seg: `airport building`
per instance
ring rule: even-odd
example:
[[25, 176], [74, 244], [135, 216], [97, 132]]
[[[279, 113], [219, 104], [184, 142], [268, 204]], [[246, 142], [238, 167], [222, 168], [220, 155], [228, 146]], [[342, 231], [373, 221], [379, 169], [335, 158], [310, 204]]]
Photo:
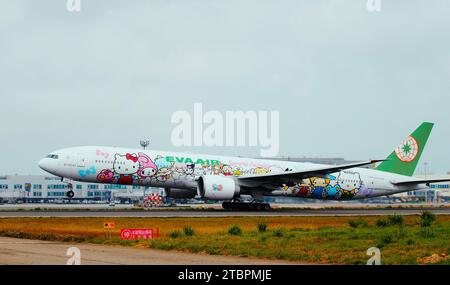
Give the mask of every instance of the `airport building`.
[[[67, 198], [65, 193], [69, 190], [67, 183], [63, 183], [59, 177], [42, 175], [4, 175], [0, 177], [0, 201], [5, 202], [9, 201], [14, 202], [20, 201], [23, 202], [47, 202], [49, 203], [62, 201]], [[158, 188], [123, 185], [114, 185], [91, 183], [74, 182], [73, 185], [73, 190], [75, 193], [74, 201], [99, 202], [107, 202], [114, 200], [133, 202], [137, 201], [145, 195], [149, 195], [155, 192], [162, 194], [163, 190]]]

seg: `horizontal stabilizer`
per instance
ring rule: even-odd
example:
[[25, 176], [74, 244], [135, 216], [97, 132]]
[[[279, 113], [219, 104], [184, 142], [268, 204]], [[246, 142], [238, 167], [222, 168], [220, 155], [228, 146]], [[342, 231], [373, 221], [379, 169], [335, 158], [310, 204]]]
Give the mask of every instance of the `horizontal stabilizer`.
[[432, 183], [449, 182], [450, 180], [450, 178], [443, 178], [441, 179], [422, 179], [403, 181], [392, 181], [392, 184], [397, 185], [403, 185], [420, 184], [428, 184]]

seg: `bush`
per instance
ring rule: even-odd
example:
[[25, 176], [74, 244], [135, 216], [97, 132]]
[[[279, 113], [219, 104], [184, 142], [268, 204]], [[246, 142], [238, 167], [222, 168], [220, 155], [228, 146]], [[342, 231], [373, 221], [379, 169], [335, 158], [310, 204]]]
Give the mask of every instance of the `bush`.
[[393, 226], [396, 225], [400, 226], [404, 225], [404, 220], [403, 216], [396, 214], [388, 216], [388, 224]]
[[258, 231], [261, 232], [261, 233], [266, 231], [267, 229], [267, 225], [264, 223], [259, 223], [258, 226]]
[[389, 225], [389, 222], [384, 218], [380, 218], [376, 220], [376, 226], [379, 227], [385, 227]]
[[407, 245], [414, 245], [415, 243], [415, 241], [411, 239], [408, 239], [406, 242]]
[[285, 234], [284, 230], [280, 228], [276, 229], [275, 229], [273, 234], [274, 234], [275, 237], [283, 237]]
[[399, 226], [403, 226], [404, 224], [404, 220], [403, 216], [396, 214], [386, 217], [388, 218], [378, 218], [376, 221], [376, 226], [379, 227], [384, 227], [397, 225]]
[[420, 222], [421, 227], [430, 227], [435, 220], [436, 220], [436, 215], [429, 211], [423, 211], [420, 218], [421, 219]]
[[185, 226], [183, 230], [184, 234], [187, 236], [193, 236], [195, 233], [192, 227], [188, 226]]
[[170, 233], [170, 237], [173, 238], [177, 238], [182, 236], [182, 233], [180, 231], [176, 230], [171, 232]]
[[384, 246], [389, 244], [393, 242], [393, 236], [389, 234], [385, 235], [383, 235], [380, 239], [380, 241], [378, 245], [377, 246], [377, 247], [382, 248]]
[[360, 218], [353, 220], [349, 220], [348, 224], [349, 224], [350, 227], [355, 228], [359, 227], [361, 227], [359, 226], [364, 227], [368, 226], [368, 224], [364, 219]]
[[242, 235], [242, 231], [241, 228], [237, 225], [233, 225], [235, 226], [230, 227], [228, 231], [229, 234], [232, 235]]

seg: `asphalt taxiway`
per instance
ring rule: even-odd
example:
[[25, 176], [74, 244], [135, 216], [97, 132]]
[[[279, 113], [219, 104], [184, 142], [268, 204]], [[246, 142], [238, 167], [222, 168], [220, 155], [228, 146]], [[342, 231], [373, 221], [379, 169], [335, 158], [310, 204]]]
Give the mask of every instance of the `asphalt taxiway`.
[[68, 249], [72, 247], [78, 248], [80, 253], [80, 261], [81, 265], [133, 265], [141, 264], [146, 265], [163, 265], [167, 264], [176, 265], [254, 265], [299, 264], [294, 262], [279, 260], [262, 259], [246, 257], [210, 255], [152, 249], [146, 249], [131, 248], [107, 245], [83, 244], [73, 244], [61, 242], [56, 242], [0, 237], [0, 264], [17, 265], [65, 265], [73, 255], [67, 255]]

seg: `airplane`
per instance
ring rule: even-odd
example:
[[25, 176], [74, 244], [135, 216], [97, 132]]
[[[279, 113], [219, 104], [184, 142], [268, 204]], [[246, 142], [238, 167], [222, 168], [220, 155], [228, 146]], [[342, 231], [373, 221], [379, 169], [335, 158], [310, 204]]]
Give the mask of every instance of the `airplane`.
[[[74, 197], [72, 183], [76, 181], [96, 183], [161, 187], [165, 189], [167, 197], [178, 198], [197, 198], [222, 201], [223, 209], [246, 210], [270, 210], [270, 204], [261, 202], [263, 196], [280, 196], [343, 201], [344, 200], [363, 199], [410, 191], [424, 190], [428, 188], [430, 183], [450, 181], [450, 179], [419, 179], [412, 176], [425, 146], [434, 124], [429, 122], [424, 122], [395, 148], [386, 160], [370, 160], [339, 165], [329, 165], [265, 159], [247, 158], [134, 149], [127, 148], [96, 146], [71, 147], [55, 151], [40, 160], [38, 164], [41, 169], [59, 177], [69, 185], [66, 195], [70, 198]], [[380, 163], [374, 168], [366, 167]]]

